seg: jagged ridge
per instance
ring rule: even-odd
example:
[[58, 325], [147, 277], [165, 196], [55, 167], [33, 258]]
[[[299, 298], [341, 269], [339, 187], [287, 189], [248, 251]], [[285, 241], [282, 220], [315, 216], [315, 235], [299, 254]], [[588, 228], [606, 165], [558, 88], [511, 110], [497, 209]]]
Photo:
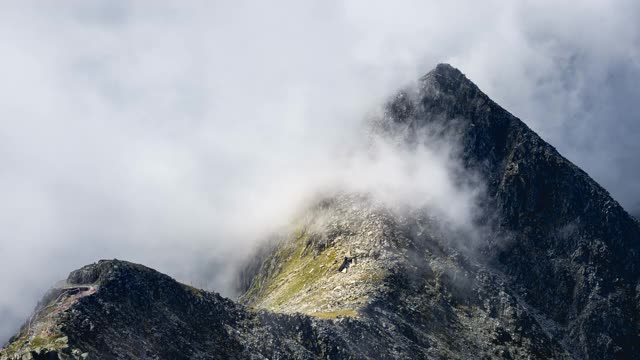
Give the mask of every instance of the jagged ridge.
[[[601, 187], [542, 140], [522, 122], [493, 102], [460, 72], [448, 65], [441, 65], [421, 79], [418, 87], [405, 89], [389, 102], [385, 122], [379, 130], [392, 136], [404, 136], [405, 143], [419, 142], [421, 128], [441, 129], [459, 140], [465, 168], [481, 175], [487, 187], [485, 224], [496, 228], [474, 256], [456, 247], [451, 237], [458, 236], [437, 227], [425, 212], [402, 217], [356, 194], [329, 198], [310, 208], [306, 219], [265, 249], [244, 272], [243, 285], [247, 291], [241, 299], [247, 305], [282, 313], [252, 310], [211, 293], [191, 289], [149, 269], [124, 262], [102, 262], [72, 274], [68, 281], [84, 283], [75, 293], [54, 298], [54, 304], [65, 304], [59, 313], [38, 313], [37, 323], [53, 332], [50, 344], [24, 329], [1, 354], [6, 357], [34, 351], [76, 357], [87, 353], [103, 358], [134, 358], [143, 356], [165, 358], [328, 358], [469, 358], [490, 357], [523, 358], [639, 358], [638, 262], [640, 226]], [[358, 263], [346, 273], [337, 272], [344, 257], [357, 254]], [[50, 295], [39, 308], [53, 301]]]

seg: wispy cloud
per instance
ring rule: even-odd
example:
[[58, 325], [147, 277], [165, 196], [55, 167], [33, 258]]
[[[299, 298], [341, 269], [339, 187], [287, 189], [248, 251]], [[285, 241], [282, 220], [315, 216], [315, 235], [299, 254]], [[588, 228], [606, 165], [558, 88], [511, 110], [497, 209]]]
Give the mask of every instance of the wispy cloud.
[[[45, 288], [74, 268], [101, 258], [117, 257], [142, 262], [182, 279], [223, 290], [226, 278], [213, 270], [250, 244], [263, 230], [287, 220], [287, 214], [319, 183], [351, 178], [346, 184], [420, 191], [420, 187], [407, 187], [402, 172], [381, 182], [375, 180], [378, 173], [425, 163], [417, 171], [436, 173], [445, 157], [429, 148], [411, 157], [387, 151], [375, 161], [341, 156], [356, 143], [361, 120], [387, 96], [442, 61], [459, 67], [494, 99], [519, 116], [602, 183], [628, 207], [640, 200], [640, 189], [637, 183], [640, 122], [632, 108], [640, 92], [638, 5], [634, 1], [542, 2], [418, 2], [337, 1], [264, 3], [244, 1], [222, 2], [96, 1], [22, 2], [0, 6], [0, 162], [1, 229], [0, 340], [15, 330], [15, 319], [25, 318]], [[446, 170], [439, 179], [445, 194], [448, 186]]]

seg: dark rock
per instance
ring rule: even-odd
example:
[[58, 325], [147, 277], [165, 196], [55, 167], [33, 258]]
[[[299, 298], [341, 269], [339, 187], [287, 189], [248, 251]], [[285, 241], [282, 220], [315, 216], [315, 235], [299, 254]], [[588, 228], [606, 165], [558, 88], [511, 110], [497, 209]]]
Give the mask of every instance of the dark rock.
[[519, 120], [488, 98], [458, 70], [448, 65], [439, 66], [423, 78], [417, 92], [409, 95], [405, 92], [391, 103], [389, 116], [395, 123], [408, 126], [413, 134], [428, 126], [444, 126], [454, 118], [456, 133], [462, 144], [462, 154], [467, 167], [481, 174], [488, 187], [488, 207], [498, 212], [499, 228], [505, 241], [492, 248], [488, 246], [486, 250], [495, 267], [509, 276], [509, 281], [527, 303], [556, 323], [562, 330], [559, 340], [578, 358], [636, 357], [639, 352], [637, 287], [640, 264], [640, 228], [635, 220], [600, 186], [585, 173], [567, 160]]

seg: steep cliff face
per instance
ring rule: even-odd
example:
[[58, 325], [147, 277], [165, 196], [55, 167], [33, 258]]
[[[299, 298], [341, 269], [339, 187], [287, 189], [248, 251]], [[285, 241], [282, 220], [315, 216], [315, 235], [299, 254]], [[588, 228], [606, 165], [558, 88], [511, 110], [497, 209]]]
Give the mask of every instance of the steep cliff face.
[[574, 354], [581, 357], [603, 358], [614, 356], [631, 356], [638, 353], [640, 344], [638, 333], [638, 280], [640, 244], [640, 229], [636, 221], [601, 187], [585, 173], [560, 155], [519, 120], [493, 102], [460, 72], [448, 65], [441, 65], [423, 78], [417, 91], [401, 93], [390, 105], [390, 118], [396, 123], [416, 130], [434, 123], [456, 119], [456, 130], [461, 142], [466, 166], [480, 172], [487, 183], [489, 207], [498, 211], [499, 230], [507, 241], [486, 249], [495, 268], [507, 274], [512, 287], [532, 306], [554, 322], [561, 339]]
[[264, 245], [239, 276], [242, 294], [237, 302], [175, 282], [167, 276], [142, 266], [120, 261], [102, 261], [76, 271], [44, 297], [33, 316], [0, 354], [0, 359], [39, 358], [272, 358], [567, 358], [640, 358], [640, 289], [639, 276], [640, 226], [596, 183], [547, 144], [519, 120], [493, 102], [458, 70], [441, 64], [412, 87], [401, 92], [387, 103], [387, 112], [374, 130], [381, 136], [394, 136], [410, 146], [424, 140], [418, 135], [425, 131], [446, 133], [459, 143], [464, 172], [478, 174], [486, 188], [476, 226], [487, 231], [474, 235], [474, 247], [469, 247], [468, 233], [446, 226], [426, 209], [393, 209], [365, 194], [333, 194], [311, 205], [284, 231]]

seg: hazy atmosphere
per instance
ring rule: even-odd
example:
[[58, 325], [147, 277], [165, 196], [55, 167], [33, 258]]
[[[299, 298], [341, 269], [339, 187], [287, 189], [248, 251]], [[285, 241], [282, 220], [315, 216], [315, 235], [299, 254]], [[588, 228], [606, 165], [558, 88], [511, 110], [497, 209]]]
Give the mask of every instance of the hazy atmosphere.
[[295, 210], [317, 191], [332, 187], [377, 193], [386, 201], [414, 202], [416, 198], [464, 226], [471, 215], [478, 189], [456, 187], [451, 179], [456, 145], [437, 143], [409, 154], [380, 142], [371, 158], [361, 122], [377, 114], [386, 98], [444, 61], [458, 68], [493, 99], [523, 121], [606, 188], [630, 212], [640, 211], [640, 120], [635, 105], [640, 96], [640, 2], [630, 1], [535, 1], [442, 2], [407, 1], [228, 2], [108, 1], [3, 2], [0, 6], [0, 152], [0, 230], [0, 342], [4, 342], [24, 320], [47, 288], [75, 268], [101, 259], [116, 258], [143, 263], [184, 281], [231, 296], [230, 269], [267, 232], [287, 223]]

